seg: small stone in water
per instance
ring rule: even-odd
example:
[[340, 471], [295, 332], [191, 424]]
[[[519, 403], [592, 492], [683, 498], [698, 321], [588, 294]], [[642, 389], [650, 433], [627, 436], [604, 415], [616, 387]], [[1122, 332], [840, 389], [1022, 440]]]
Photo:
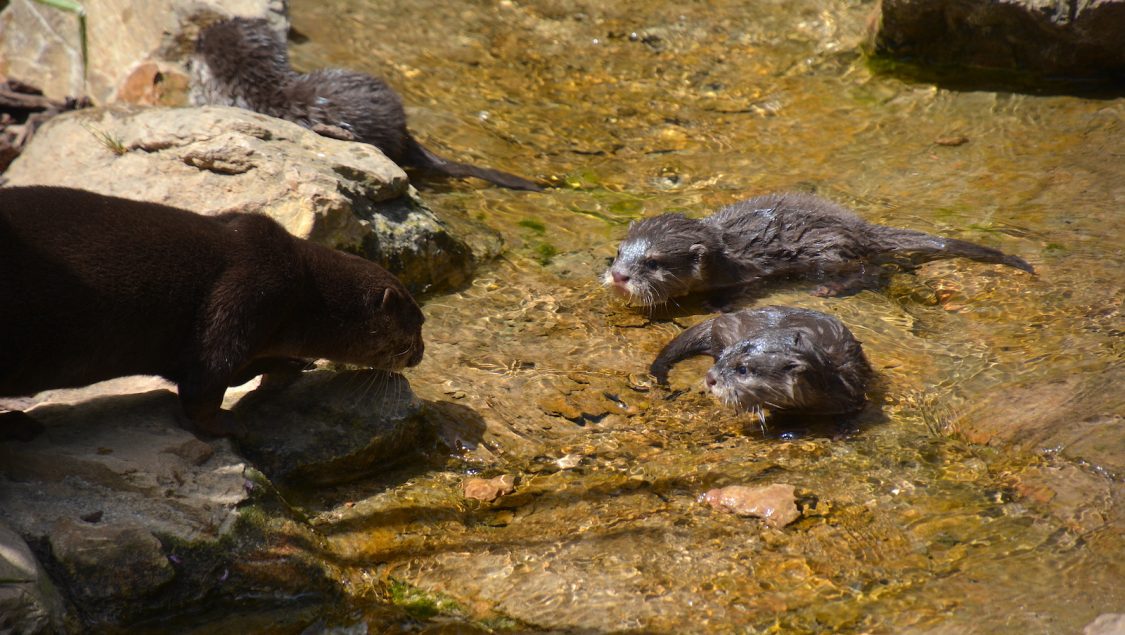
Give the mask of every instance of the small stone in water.
[[581, 462], [583, 456], [579, 454], [568, 454], [556, 460], [556, 465], [561, 469], [571, 469], [578, 466]]
[[512, 475], [503, 475], [490, 479], [472, 478], [465, 481], [462, 486], [463, 493], [466, 498], [488, 502], [492, 502], [498, 498], [514, 491], [515, 480]]
[[741, 516], [755, 516], [763, 518], [767, 525], [777, 528], [784, 527], [800, 517], [795, 502], [794, 486], [786, 484], [775, 484], [764, 487], [753, 487], [737, 485], [711, 490], [701, 496], [701, 500], [715, 509], [732, 513]]
[[966, 143], [970, 140], [962, 135], [952, 135], [948, 136], [945, 136], [935, 139], [935, 143], [938, 145], [950, 147], [959, 146]]

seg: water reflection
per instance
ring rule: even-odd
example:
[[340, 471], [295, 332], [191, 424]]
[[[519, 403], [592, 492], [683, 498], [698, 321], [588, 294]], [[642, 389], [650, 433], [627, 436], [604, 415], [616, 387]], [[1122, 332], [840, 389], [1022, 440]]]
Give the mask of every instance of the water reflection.
[[[800, 632], [1076, 632], [1099, 613], [1125, 605], [1112, 562], [1122, 549], [1120, 483], [1094, 468], [1113, 464], [1114, 451], [1083, 446], [1081, 436], [1121, 421], [1123, 232], [1117, 218], [1125, 198], [1125, 101], [946, 90], [874, 74], [854, 51], [871, 4], [838, 1], [673, 3], [548, 0], [499, 3], [338, 0], [293, 3], [294, 25], [308, 39], [292, 45], [297, 67], [346, 66], [385, 76], [405, 97], [416, 136], [443, 155], [549, 179], [559, 187], [541, 194], [516, 193], [469, 182], [422, 183], [424, 200], [442, 216], [484, 224], [501, 233], [505, 254], [457, 293], [427, 299], [427, 359], [409, 378], [420, 395], [446, 410], [436, 420], [445, 440], [472, 437], [452, 460], [440, 454], [426, 468], [335, 493], [306, 493], [308, 506], [354, 585], [372, 574], [456, 599], [462, 619], [509, 619], [508, 626], [584, 630]], [[789, 189], [809, 190], [851, 207], [870, 221], [962, 238], [1020, 255], [1037, 267], [1038, 277], [962, 260], [930, 263], [880, 289], [844, 298], [813, 298], [803, 288], [771, 287], [753, 302], [801, 306], [837, 315], [856, 334], [883, 382], [872, 419], [849, 426], [774, 428], [768, 437], [697, 390], [701, 369], [686, 363], [673, 376], [674, 395], [638, 381], [660, 347], [683, 328], [707, 317], [695, 307], [651, 315], [611, 299], [596, 280], [632, 219], [676, 210], [698, 216], [750, 195]], [[803, 518], [782, 532], [704, 508], [695, 499], [713, 485], [791, 482], [802, 498]], [[469, 506], [456, 486], [472, 468], [520, 476], [517, 492], [491, 505]], [[1002, 431], [1038, 421], [1023, 437]], [[1023, 447], [1024, 454], [1009, 454], [989, 445]], [[1066, 447], [1062, 453], [1041, 453], [1042, 443]]]

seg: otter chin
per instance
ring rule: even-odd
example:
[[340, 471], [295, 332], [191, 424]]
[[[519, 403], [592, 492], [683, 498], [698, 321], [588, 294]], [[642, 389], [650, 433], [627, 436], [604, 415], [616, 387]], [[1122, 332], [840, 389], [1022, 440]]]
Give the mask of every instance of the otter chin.
[[843, 323], [831, 316], [815, 311], [777, 306], [771, 306], [722, 315], [689, 328], [666, 345], [649, 370], [660, 383], [666, 383], [669, 370], [677, 362], [696, 355], [710, 354], [716, 361], [704, 379], [708, 389], [722, 402], [739, 410], [757, 413], [761, 418], [763, 409], [776, 413], [808, 415], [835, 415], [856, 413], [865, 406], [865, 392], [873, 373], [859, 343]]

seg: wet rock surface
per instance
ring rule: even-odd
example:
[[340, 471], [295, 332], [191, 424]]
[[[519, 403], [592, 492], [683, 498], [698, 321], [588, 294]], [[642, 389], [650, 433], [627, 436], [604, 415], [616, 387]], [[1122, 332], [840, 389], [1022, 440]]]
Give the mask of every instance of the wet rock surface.
[[[20, 570], [0, 586], [0, 605], [11, 607], [15, 632], [75, 632], [96, 625], [125, 625], [160, 615], [192, 614], [204, 606], [237, 605], [247, 595], [274, 602], [330, 597], [339, 593], [320, 557], [322, 540], [298, 520], [267, 477], [234, 450], [232, 441], [200, 439], [179, 427], [179, 401], [161, 379], [125, 378], [77, 390], [52, 391], [32, 398], [4, 400], [3, 406], [24, 408], [45, 430], [29, 442], [0, 442], [0, 518], [15, 530], [2, 538], [18, 557], [18, 545], [27, 540], [51, 577], [31, 566], [36, 559], [18, 558], [8, 564]], [[346, 481], [371, 472], [384, 459], [406, 455], [418, 442], [416, 405], [402, 377], [381, 375], [376, 383], [369, 373], [316, 371], [296, 380], [289, 395], [277, 387], [248, 392], [252, 385], [229, 391], [227, 399], [248, 431], [240, 453], [262, 457], [262, 467], [283, 479]], [[50, 593], [52, 578], [59, 587], [66, 603]]]
[[231, 212], [262, 212], [281, 222], [293, 235], [361, 254], [385, 266], [414, 290], [437, 289], [463, 284], [476, 262], [472, 250], [414, 197], [404, 172], [370, 145], [328, 139], [293, 124], [240, 109], [220, 107], [189, 109], [119, 107], [87, 110], [56, 117], [40, 129], [35, 139], [5, 173], [9, 185], [53, 185], [75, 187], [126, 198], [155, 202], [210, 215]]
[[873, 25], [867, 45], [873, 52], [924, 64], [1014, 71], [1040, 78], [1100, 78], [1119, 82], [1125, 75], [1125, 45], [1121, 42], [1125, 27], [1125, 1], [1081, 2], [1013, 0], [984, 3], [960, 2], [953, 0], [882, 0], [872, 17]]

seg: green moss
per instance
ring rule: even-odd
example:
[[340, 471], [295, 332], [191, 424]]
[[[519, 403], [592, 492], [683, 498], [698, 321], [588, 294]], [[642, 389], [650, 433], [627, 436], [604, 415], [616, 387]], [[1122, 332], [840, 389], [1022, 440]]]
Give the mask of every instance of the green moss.
[[428, 593], [399, 580], [391, 579], [388, 589], [391, 601], [394, 605], [403, 609], [412, 617], [416, 619], [427, 619], [441, 614], [462, 616], [466, 611], [454, 600], [440, 594]]
[[554, 256], [558, 254], [558, 249], [549, 243], [541, 243], [535, 247], [536, 258], [541, 265], [545, 266], [550, 264]]
[[539, 234], [544, 234], [546, 231], [546, 226], [541, 222], [537, 220], [529, 218], [518, 221], [519, 226], [527, 228]]

